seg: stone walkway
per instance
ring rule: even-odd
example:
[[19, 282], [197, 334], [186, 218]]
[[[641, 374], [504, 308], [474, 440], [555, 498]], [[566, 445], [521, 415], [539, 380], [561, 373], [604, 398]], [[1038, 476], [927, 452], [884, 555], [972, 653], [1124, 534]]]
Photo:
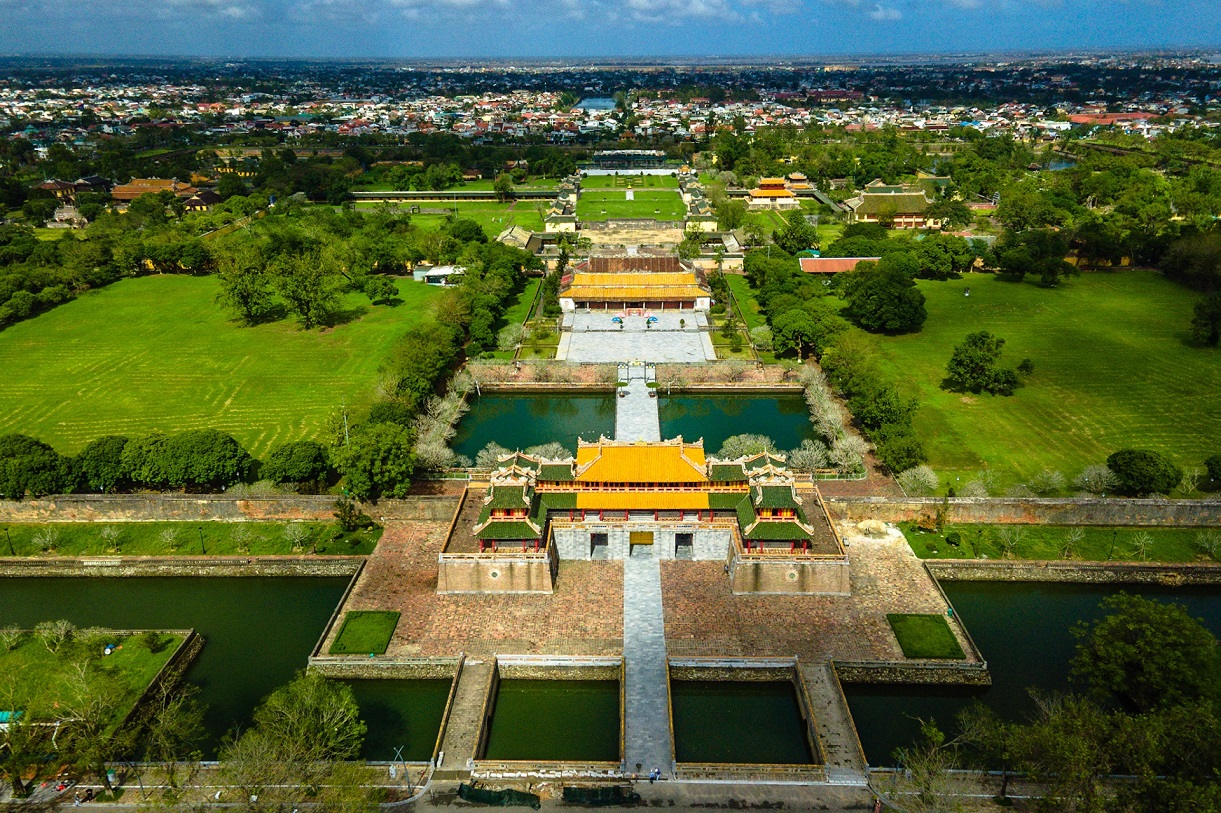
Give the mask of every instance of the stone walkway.
[[650, 390], [647, 386], [645, 368], [635, 365], [628, 367], [630, 379], [627, 387], [620, 387], [616, 403], [616, 416], [615, 439], [619, 441], [657, 441], [661, 440], [660, 429], [658, 399], [650, 396]]
[[624, 638], [625, 676], [625, 769], [629, 772], [647, 773], [658, 767], [666, 777], [672, 775], [672, 744], [670, 739], [665, 638], [659, 561], [650, 555], [630, 557], [624, 561]]
[[837, 680], [829, 663], [803, 666], [802, 675], [809, 696], [830, 783], [863, 786], [867, 783], [866, 765], [863, 760], [860, 744], [841, 690], [837, 685]]
[[582, 363], [609, 363], [625, 361], [639, 361], [671, 363], [701, 363], [717, 359], [710, 335], [705, 329], [708, 321], [702, 312], [686, 311], [658, 311], [651, 314], [657, 321], [646, 327], [646, 316], [624, 316], [622, 329], [612, 319], [620, 314], [616, 312], [569, 313], [564, 315], [564, 328], [556, 356], [557, 360]]
[[436, 779], [461, 779], [469, 776], [483, 724], [483, 714], [490, 688], [494, 666], [492, 659], [467, 658], [463, 665], [441, 747], [441, 760], [436, 773]]

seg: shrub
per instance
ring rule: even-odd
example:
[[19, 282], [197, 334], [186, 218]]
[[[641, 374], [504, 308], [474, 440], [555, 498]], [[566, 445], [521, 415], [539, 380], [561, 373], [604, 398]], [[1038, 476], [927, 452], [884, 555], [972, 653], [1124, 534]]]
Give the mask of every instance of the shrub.
[[302, 440], [280, 444], [272, 450], [260, 471], [260, 477], [281, 484], [287, 483], [304, 489], [317, 491], [324, 487], [332, 474], [332, 470], [326, 448], [321, 444], [314, 441]]
[[749, 331], [750, 340], [759, 351], [771, 351], [773, 348], [773, 335], [771, 329], [765, 326], [758, 326]]
[[900, 485], [909, 496], [930, 496], [938, 490], [940, 483], [939, 478], [932, 468], [926, 465], [919, 465], [903, 471], [896, 478]]
[[127, 479], [123, 471], [122, 452], [128, 441], [124, 436], [104, 436], [93, 441], [84, 447], [75, 459], [85, 487], [92, 491], [105, 493], [119, 490], [127, 484]]
[[559, 442], [549, 442], [549, 443], [532, 446], [524, 450], [525, 454], [537, 457], [549, 459], [563, 459], [572, 457], [572, 453]]
[[476, 468], [487, 469], [492, 469], [497, 466], [499, 458], [510, 453], [510, 450], [494, 442], [491, 442], [478, 452], [474, 463]]
[[407, 428], [391, 423], [379, 423], [365, 426], [353, 433], [349, 443], [336, 449], [333, 454], [334, 466], [343, 475], [348, 492], [361, 499], [376, 499], [381, 496], [403, 497], [410, 487], [410, 479], [415, 467], [414, 436]]
[[829, 464], [829, 450], [826, 444], [812, 439], [805, 439], [799, 447], [789, 452], [787, 460], [789, 468], [795, 471], [806, 472], [812, 472], [819, 469], [827, 468]]
[[977, 477], [969, 481], [958, 489], [958, 496], [965, 498], [985, 498], [989, 496], [989, 489], [985, 483]]
[[352, 501], [340, 498], [336, 503], [333, 515], [342, 530], [348, 532], [353, 532], [371, 527], [375, 524], [372, 518], [357, 508]]
[[1107, 466], [1113, 472], [1117, 482], [1117, 490], [1121, 493], [1132, 495], [1166, 494], [1177, 488], [1183, 477], [1183, 470], [1163, 454], [1149, 450], [1125, 449], [1111, 454], [1107, 460]]
[[71, 490], [75, 477], [69, 460], [60, 456], [52, 447], [33, 438], [18, 434], [0, 435], [0, 496], [9, 499], [21, 499], [28, 493], [33, 496], [61, 493]]
[[902, 472], [926, 462], [927, 456], [922, 440], [909, 424], [888, 424], [883, 425], [873, 433], [877, 457], [889, 470]]
[[1210, 457], [1205, 460], [1205, 465], [1209, 479], [1215, 482], [1221, 481], [1221, 453]]
[[774, 442], [766, 436], [755, 434], [741, 434], [727, 438], [716, 456], [722, 459], [732, 460], [740, 457], [753, 455], [765, 452], [773, 455], [777, 451]]
[[1055, 470], [1045, 469], [1038, 474], [1025, 484], [1035, 494], [1039, 496], [1049, 496], [1057, 494], [1064, 489], [1066, 482], [1062, 473]]
[[1104, 494], [1108, 491], [1114, 491], [1118, 484], [1116, 477], [1106, 465], [1089, 465], [1073, 481], [1073, 487], [1079, 491], [1094, 495]]

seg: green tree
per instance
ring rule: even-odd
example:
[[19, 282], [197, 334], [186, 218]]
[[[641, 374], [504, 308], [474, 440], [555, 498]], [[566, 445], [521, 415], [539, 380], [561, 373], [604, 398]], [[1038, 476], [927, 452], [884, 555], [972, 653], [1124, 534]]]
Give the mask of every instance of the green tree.
[[413, 447], [414, 435], [409, 429], [393, 423], [379, 423], [363, 426], [353, 433], [348, 444], [337, 448], [332, 455], [335, 467], [343, 476], [347, 491], [362, 500], [376, 499], [381, 496], [402, 497], [407, 493], [415, 463]]
[[383, 276], [376, 275], [368, 278], [363, 287], [363, 291], [372, 303], [383, 302], [388, 302], [398, 297], [398, 289], [394, 282]]
[[815, 345], [818, 328], [815, 318], [802, 309], [798, 308], [785, 312], [772, 320], [773, 345], [777, 353], [795, 352], [800, 357], [804, 357]]
[[513, 194], [514, 186], [512, 177], [506, 173], [501, 173], [495, 179], [493, 185], [493, 189], [496, 194], [499, 201], [504, 202], [510, 198]]
[[1099, 700], [1116, 699], [1132, 710], [1143, 713], [1157, 708], [1200, 700], [1221, 700], [1221, 656], [1216, 638], [1180, 605], [1163, 603], [1120, 592], [1103, 600], [1107, 615], [1090, 625], [1080, 624], [1075, 631], [1080, 641], [1072, 666], [1072, 678]]
[[216, 260], [220, 290], [216, 299], [249, 324], [255, 324], [273, 311], [273, 294], [272, 279], [261, 251], [250, 241], [242, 241], [229, 245], [219, 253]]
[[14, 799], [24, 799], [46, 774], [51, 766], [45, 758], [50, 746], [48, 728], [44, 723], [45, 712], [40, 702], [31, 702], [30, 698], [18, 696], [15, 679], [0, 673], [0, 702], [6, 710], [20, 710], [12, 715], [5, 726], [0, 729], [0, 775], [9, 781]]
[[308, 330], [328, 319], [337, 309], [340, 303], [339, 274], [332, 259], [316, 251], [304, 255], [292, 256], [282, 256], [273, 263], [273, 274], [276, 288], [287, 304], [289, 310], [298, 316], [304, 329]]
[[230, 435], [216, 430], [204, 429], [185, 431], [169, 437], [162, 449], [164, 459], [163, 468], [168, 486], [190, 490], [221, 491], [237, 483], [246, 481], [250, 478], [255, 462], [251, 455]]
[[277, 483], [294, 485], [298, 490], [308, 493], [321, 490], [329, 480], [332, 472], [326, 448], [322, 444], [308, 440], [300, 440], [280, 444], [273, 448], [259, 472], [260, 477]]
[[973, 214], [970, 208], [960, 200], [944, 199], [935, 202], [926, 209], [924, 214], [927, 219], [940, 221], [943, 228], [953, 229], [965, 227], [973, 220]]
[[1106, 459], [1107, 466], [1116, 478], [1118, 491], [1123, 494], [1133, 495], [1154, 494], [1169, 494], [1182, 481], [1183, 473], [1181, 468], [1163, 454], [1151, 450], [1123, 449], [1112, 454]]
[[19, 434], [0, 435], [0, 496], [9, 499], [21, 499], [28, 493], [33, 497], [70, 491], [76, 478], [68, 459], [61, 457], [52, 447], [33, 438]]
[[104, 436], [93, 441], [85, 446], [77, 456], [76, 463], [86, 487], [91, 491], [107, 493], [119, 490], [126, 485], [126, 478], [123, 467], [122, 452], [128, 441], [125, 436]]
[[803, 210], [795, 209], [787, 214], [785, 226], [774, 233], [773, 238], [775, 243], [788, 254], [795, 255], [802, 251], [812, 248], [817, 248], [818, 242], [817, 229], [806, 221]]
[[848, 303], [847, 314], [862, 327], [872, 332], [901, 333], [919, 330], [927, 317], [924, 294], [917, 289], [913, 280], [897, 268], [882, 268], [877, 264], [866, 261], [858, 264], [856, 269], [841, 276], [841, 292]]
[[1192, 334], [1196, 341], [1209, 346], [1217, 346], [1221, 339], [1221, 292], [1214, 292], [1196, 303], [1191, 324]]
[[988, 331], [978, 331], [967, 335], [964, 341], [955, 347], [946, 368], [947, 378], [953, 389], [977, 393], [983, 391], [992, 392], [997, 374], [997, 366], [1006, 340], [996, 337]]

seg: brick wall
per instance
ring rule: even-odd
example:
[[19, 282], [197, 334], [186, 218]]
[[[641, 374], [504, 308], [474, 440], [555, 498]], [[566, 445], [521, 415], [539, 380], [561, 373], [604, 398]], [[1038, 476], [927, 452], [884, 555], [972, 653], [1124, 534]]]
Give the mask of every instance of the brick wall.
[[956, 498], [946, 501], [934, 498], [838, 497], [823, 497], [834, 519], [856, 523], [867, 519], [894, 522], [919, 520], [922, 516], [933, 517], [942, 506], [946, 509], [945, 522], [960, 523], [1152, 526], [1221, 526], [1221, 500], [1165, 500], [1106, 498], [999, 498], [977, 499]]
[[[336, 498], [332, 496], [293, 495], [239, 498], [222, 495], [151, 494], [112, 495], [81, 494], [77, 495], [61, 495], [21, 501], [0, 500], [0, 522], [32, 522], [100, 521], [113, 522], [167, 521], [332, 520]], [[457, 505], [457, 496], [418, 496], [397, 500], [387, 499], [360, 507], [375, 519], [449, 520]]]
[[847, 559], [837, 560], [792, 560], [778, 556], [776, 560], [749, 558], [735, 556], [730, 566], [730, 579], [731, 589], [734, 594], [789, 594], [802, 595], [819, 594], [850, 595], [849, 569]]

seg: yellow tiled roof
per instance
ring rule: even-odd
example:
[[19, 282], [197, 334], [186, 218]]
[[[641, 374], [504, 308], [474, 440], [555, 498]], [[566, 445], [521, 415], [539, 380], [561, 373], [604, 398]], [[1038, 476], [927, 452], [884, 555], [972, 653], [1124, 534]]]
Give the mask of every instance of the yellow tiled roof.
[[786, 189], [754, 189], [749, 192], [752, 197], [795, 197], [794, 193]]
[[645, 491], [619, 492], [578, 491], [577, 496], [577, 509], [595, 510], [599, 509], [612, 510], [709, 510], [709, 500], [706, 492], [651, 492]]
[[684, 443], [680, 440], [650, 443], [642, 441], [628, 444], [605, 441], [578, 444], [576, 480], [582, 482], [690, 483], [707, 483], [705, 454], [701, 443], [691, 444]]
[[694, 272], [671, 272], [647, 273], [575, 273], [569, 287], [560, 295], [577, 300], [608, 300], [691, 299], [710, 295], [699, 285]]

